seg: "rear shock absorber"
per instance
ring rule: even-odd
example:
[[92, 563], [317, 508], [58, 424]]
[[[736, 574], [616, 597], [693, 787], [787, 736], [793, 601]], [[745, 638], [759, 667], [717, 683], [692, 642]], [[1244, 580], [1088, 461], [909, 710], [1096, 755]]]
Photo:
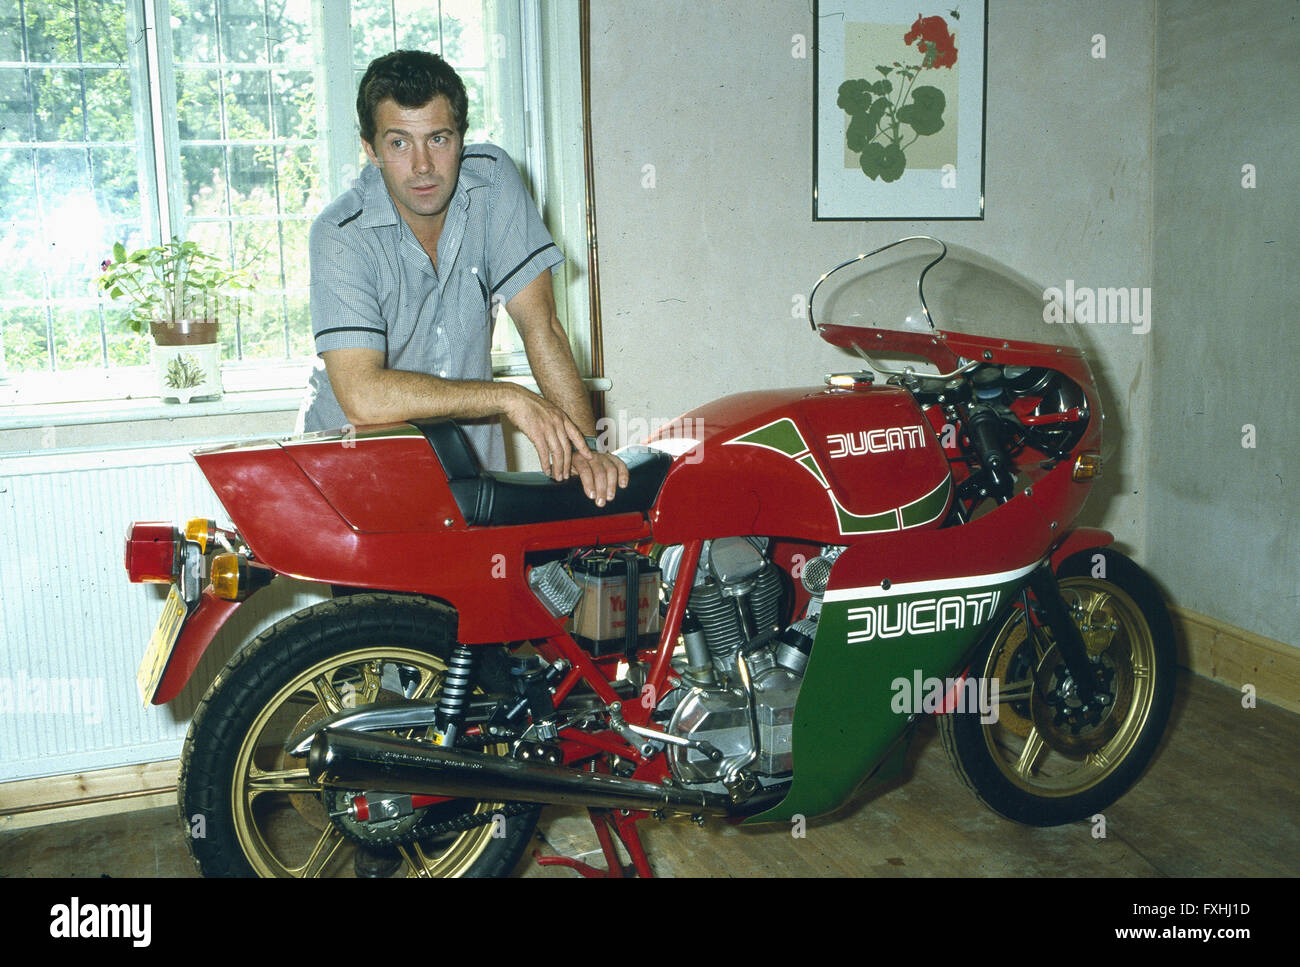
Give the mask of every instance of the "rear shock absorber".
[[454, 746], [460, 727], [470, 689], [470, 681], [473, 668], [474, 655], [471, 649], [463, 644], [457, 644], [448, 661], [448, 668], [443, 679], [443, 685], [435, 718], [434, 735], [436, 744], [448, 747]]

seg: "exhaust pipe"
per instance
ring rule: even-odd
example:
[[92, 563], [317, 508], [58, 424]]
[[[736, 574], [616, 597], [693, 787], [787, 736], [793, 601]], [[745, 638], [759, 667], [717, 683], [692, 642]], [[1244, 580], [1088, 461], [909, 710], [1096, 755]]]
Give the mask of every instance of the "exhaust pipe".
[[315, 737], [308, 755], [308, 771], [312, 781], [331, 787], [398, 791], [405, 793], [493, 800], [499, 799], [607, 808], [678, 811], [690, 813], [730, 814], [736, 811], [730, 797], [721, 793], [672, 787], [605, 774], [586, 772], [466, 751], [454, 751], [391, 737], [325, 729]]

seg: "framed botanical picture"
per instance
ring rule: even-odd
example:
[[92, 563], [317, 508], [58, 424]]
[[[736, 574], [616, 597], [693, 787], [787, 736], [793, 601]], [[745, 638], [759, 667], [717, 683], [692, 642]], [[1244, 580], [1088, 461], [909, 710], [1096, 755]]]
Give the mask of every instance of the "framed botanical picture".
[[986, 0], [937, 0], [942, 5], [918, 14], [917, 0], [819, 0], [814, 5], [814, 137], [813, 220], [903, 220], [982, 219], [986, 32]]

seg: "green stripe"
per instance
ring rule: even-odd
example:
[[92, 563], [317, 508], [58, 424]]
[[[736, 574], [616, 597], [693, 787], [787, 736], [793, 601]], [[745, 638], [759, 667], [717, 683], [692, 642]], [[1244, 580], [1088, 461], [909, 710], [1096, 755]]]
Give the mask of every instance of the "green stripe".
[[901, 508], [902, 527], [907, 528], [917, 526], [934, 520], [940, 516], [947, 505], [951, 480], [950, 475], [946, 475], [942, 482], [928, 494]]
[[766, 447], [779, 451], [793, 458], [805, 452], [809, 449], [794, 422], [788, 418], [783, 418], [728, 442], [754, 445]]

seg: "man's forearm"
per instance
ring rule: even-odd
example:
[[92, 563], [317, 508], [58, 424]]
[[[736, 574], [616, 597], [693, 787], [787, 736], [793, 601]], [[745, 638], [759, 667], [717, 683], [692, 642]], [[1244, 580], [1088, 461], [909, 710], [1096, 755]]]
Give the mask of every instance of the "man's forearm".
[[550, 328], [525, 340], [525, 348], [531, 370], [543, 396], [564, 411], [583, 434], [589, 436], [596, 436], [595, 420], [587, 390], [577, 370], [571, 350], [563, 332]]
[[348, 421], [360, 425], [394, 422], [417, 418], [469, 419], [494, 416], [506, 412], [508, 396], [514, 387], [485, 380], [449, 380], [417, 372], [380, 368], [366, 374], [364, 391], [340, 394], [336, 385], [336, 395]]

